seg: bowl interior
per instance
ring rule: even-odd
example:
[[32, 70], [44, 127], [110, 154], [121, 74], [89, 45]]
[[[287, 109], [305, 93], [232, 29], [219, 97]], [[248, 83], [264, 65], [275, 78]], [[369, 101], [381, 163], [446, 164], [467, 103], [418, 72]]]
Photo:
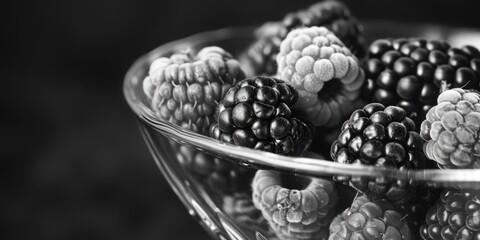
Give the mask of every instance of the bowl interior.
[[[326, 176], [339, 175], [378, 177], [386, 177], [394, 179], [409, 179], [435, 186], [448, 186], [471, 187], [480, 184], [480, 170], [406, 170], [402, 171], [387, 169], [377, 169], [373, 167], [347, 165], [321, 160], [326, 158], [312, 152], [307, 152], [303, 157], [287, 157], [269, 153], [256, 151], [245, 148], [222, 143], [204, 136], [188, 131], [168, 122], [160, 121], [151, 110], [142, 88], [142, 82], [148, 72], [149, 65], [157, 58], [170, 55], [175, 52], [189, 48], [195, 52], [206, 46], [219, 46], [232, 53], [235, 57], [239, 57], [244, 49], [249, 45], [254, 37], [254, 27], [240, 27], [224, 29], [197, 34], [183, 39], [164, 44], [139, 58], [128, 71], [124, 81], [124, 93], [127, 101], [131, 108], [142, 122], [152, 129], [172, 140], [208, 153], [217, 156], [224, 161], [250, 168], [273, 169], [289, 173], [302, 174], [309, 176]], [[421, 37], [429, 39], [445, 39], [453, 46], [472, 45], [480, 48], [480, 31], [475, 29], [463, 29], [421, 24], [406, 24], [394, 22], [374, 21], [364, 23], [367, 43], [379, 38], [394, 37]], [[322, 146], [326, 149], [330, 146]]]

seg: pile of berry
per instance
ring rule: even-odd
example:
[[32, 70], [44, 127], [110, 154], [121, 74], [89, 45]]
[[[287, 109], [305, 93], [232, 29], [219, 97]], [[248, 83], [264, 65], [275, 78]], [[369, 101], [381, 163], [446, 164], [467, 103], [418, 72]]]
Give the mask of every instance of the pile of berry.
[[440, 197], [434, 206], [429, 209], [425, 217], [426, 221], [421, 227], [420, 232], [421, 236], [424, 240], [445, 239], [480, 239], [480, 204], [479, 200], [480, 196], [480, 192], [476, 191], [449, 189], [442, 192]]
[[404, 108], [409, 116], [413, 118], [418, 126], [421, 124], [430, 108], [436, 103], [436, 98], [440, 92], [441, 84], [443, 80], [453, 88], [478, 89], [480, 81], [480, 51], [472, 46], [464, 46], [460, 48], [452, 47], [446, 42], [439, 40], [428, 40], [415, 38], [407, 39], [379, 39], [371, 44], [365, 69], [368, 83], [364, 86], [363, 96], [367, 102], [373, 101], [388, 105], [395, 105]]
[[[452, 169], [480, 169], [480, 51], [472, 46], [453, 47], [443, 40], [413, 38], [379, 39], [372, 42], [368, 49], [364, 47], [361, 26], [343, 3], [329, 0], [321, 2], [301, 11], [287, 14], [282, 22], [273, 22], [260, 27], [258, 36], [244, 52], [240, 61], [227, 51], [217, 46], [177, 53], [154, 60], [143, 82], [144, 93], [159, 121], [166, 121], [225, 144], [288, 156], [312, 156], [312, 152], [321, 153], [321, 149], [329, 149], [331, 159], [317, 161], [333, 161], [339, 164], [362, 166], [369, 171], [354, 176], [338, 174], [329, 178], [315, 178], [262, 169], [250, 169], [175, 142], [171, 143], [182, 168], [202, 184], [208, 192], [218, 195], [225, 212], [245, 228], [282, 239], [425, 239], [480, 239], [480, 191], [455, 188], [431, 189], [400, 173], [431, 168]], [[314, 138], [323, 139], [322, 144], [311, 145]], [[329, 135], [338, 131], [334, 139]]]
[[276, 73], [278, 66], [276, 60], [276, 56], [279, 51], [281, 43], [286, 37], [289, 32], [295, 29], [305, 27], [322, 26], [327, 28], [331, 31], [357, 56], [362, 57], [365, 55], [364, 40], [362, 35], [363, 27], [352, 15], [349, 9], [341, 1], [321, 1], [306, 8], [298, 11], [289, 13], [285, 15], [282, 21], [267, 23], [258, 30], [257, 38], [245, 53], [242, 59], [242, 63], [247, 69], [249, 74], [260, 75], [272, 75]]

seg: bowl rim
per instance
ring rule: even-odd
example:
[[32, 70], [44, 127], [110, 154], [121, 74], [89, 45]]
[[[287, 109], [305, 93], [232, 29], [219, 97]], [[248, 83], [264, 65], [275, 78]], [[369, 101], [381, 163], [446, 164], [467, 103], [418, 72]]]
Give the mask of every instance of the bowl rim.
[[234, 37], [238, 39], [242, 38], [249, 39], [253, 37], [255, 26], [247, 26], [245, 27], [235, 27], [203, 32], [163, 44], [140, 57], [135, 61], [126, 73], [123, 83], [123, 92], [126, 100], [131, 109], [142, 122], [161, 134], [190, 147], [228, 158], [220, 158], [227, 161], [237, 160], [240, 165], [265, 169], [273, 169], [298, 174], [303, 174], [315, 177], [338, 175], [373, 177], [387, 177], [392, 179], [411, 180], [436, 185], [471, 186], [480, 183], [480, 169], [434, 169], [412, 170], [382, 169], [371, 166], [344, 164], [321, 159], [318, 155], [312, 154], [302, 157], [292, 157], [256, 150], [221, 142], [212, 138], [184, 129], [172, 123], [159, 120], [150, 108], [143, 103], [133, 87], [137, 84], [142, 84], [143, 76], [139, 76], [141, 68], [150, 64], [153, 60], [170, 51], [184, 49], [193, 44], [200, 44], [204, 38], [216, 41], [227, 40]]

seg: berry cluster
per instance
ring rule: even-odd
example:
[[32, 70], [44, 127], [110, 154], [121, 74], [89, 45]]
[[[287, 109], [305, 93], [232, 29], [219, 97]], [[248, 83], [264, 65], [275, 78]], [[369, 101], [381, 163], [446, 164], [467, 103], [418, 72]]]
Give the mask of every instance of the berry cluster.
[[223, 194], [231, 194], [237, 192], [244, 192], [250, 190], [250, 183], [254, 175], [255, 171], [247, 168], [239, 168], [220, 159], [215, 157], [188, 147], [180, 145], [177, 143], [172, 143], [174, 148], [178, 149], [177, 158], [184, 169], [188, 170], [195, 176], [204, 182], [213, 192]]
[[435, 103], [436, 98], [440, 92], [441, 81], [444, 81], [452, 87], [463, 87], [467, 89], [480, 89], [479, 83], [480, 77], [480, 51], [470, 46], [459, 48], [450, 47], [448, 43], [437, 40], [427, 40], [415, 38], [409, 39], [380, 39], [373, 42], [370, 47], [365, 68], [367, 80], [363, 93], [366, 102], [377, 102], [387, 105], [396, 105], [405, 109], [407, 113], [419, 126], [428, 111]]
[[448, 239], [480, 239], [480, 196], [478, 192], [474, 191], [469, 191], [449, 189], [443, 191], [435, 206], [431, 207], [426, 215], [426, 223], [421, 226], [420, 235], [425, 240]]
[[298, 107], [305, 110], [310, 120], [317, 126], [333, 126], [338, 125], [346, 115], [350, 114], [353, 110], [354, 104], [359, 96], [362, 85], [364, 82], [364, 72], [360, 67], [357, 59], [330, 30], [323, 27], [312, 27], [292, 30], [281, 44], [280, 51], [277, 56], [278, 70], [278, 75], [298, 89], [300, 96]]
[[[326, 227], [331, 219], [331, 210], [337, 199], [335, 187], [330, 181], [318, 178], [309, 178], [303, 179], [295, 178], [285, 179], [289, 177], [273, 171], [262, 170], [258, 170], [252, 183], [253, 199], [255, 206], [259, 209], [279, 238], [284, 239], [325, 239], [326, 235]], [[286, 185], [285, 180], [291, 184], [295, 181], [298, 185], [296, 189], [291, 189], [284, 187]]]
[[[195, 55], [189, 50], [180, 53], [176, 53], [169, 57], [162, 57], [153, 61], [149, 70], [149, 75], [143, 80], [143, 88], [144, 92], [151, 102], [151, 107], [159, 119], [170, 122], [200, 134], [207, 135], [210, 126], [214, 121], [214, 114], [217, 105], [230, 87], [238, 80], [244, 79], [245, 75], [241, 69], [238, 61], [233, 58], [231, 54], [218, 47], [205, 47]], [[241, 182], [250, 180], [253, 175], [246, 173], [246, 169], [235, 169], [221, 161], [196, 150], [185, 147], [171, 141], [172, 148], [179, 149], [176, 156], [185, 168], [204, 181], [213, 189], [225, 192], [246, 189], [249, 185]]]
[[338, 1], [323, 1], [312, 5], [306, 9], [290, 13], [285, 16], [282, 22], [269, 23], [259, 29], [259, 34], [257, 41], [252, 44], [246, 53], [248, 66], [253, 69], [252, 74], [257, 75], [261, 74], [272, 75], [277, 72], [276, 56], [279, 51], [281, 42], [284, 40], [289, 32], [297, 28], [306, 27], [321, 26], [325, 27], [331, 31], [358, 57], [363, 57], [365, 53], [364, 46], [364, 40], [362, 36], [362, 27], [356, 19], [351, 14], [348, 8], [342, 3]]
[[466, 90], [456, 88], [442, 93], [438, 98], [438, 104], [429, 110], [427, 114], [426, 119], [421, 126], [421, 133], [423, 138], [428, 141], [426, 144], [425, 153], [429, 159], [435, 160], [440, 168], [480, 168], [480, 142], [479, 138], [480, 124], [480, 94]]
[[164, 57], [156, 59], [151, 65], [149, 71], [149, 75], [143, 80], [143, 86], [144, 92], [151, 102], [151, 108], [161, 120], [168, 121], [175, 124], [196, 132], [207, 135], [210, 124], [213, 123], [213, 116], [216, 106], [221, 99], [228, 88], [232, 86], [236, 80], [242, 80], [245, 76], [237, 60], [233, 59], [229, 53], [218, 47], [207, 47], [200, 50], [197, 55], [193, 55], [189, 50], [183, 53], [177, 53], [168, 58]]
[[308, 121], [304, 121], [289, 108], [297, 101], [298, 97], [297, 90], [282, 81], [275, 78], [265, 77], [255, 77], [246, 79], [239, 82], [233, 87], [229, 89], [225, 96], [217, 108], [217, 122], [211, 126], [210, 132], [210, 136], [221, 141], [264, 151], [287, 155], [298, 155], [304, 151], [308, 146], [313, 134], [313, 126]]
[[354, 200], [350, 208], [345, 209], [343, 213], [337, 216], [332, 222], [330, 226], [330, 235], [329, 240], [370, 239], [384, 239], [407, 240], [412, 239], [412, 234], [407, 223], [402, 214], [394, 210], [394, 208], [388, 201], [371, 201], [363, 195]]
[[[304, 152], [312, 143], [315, 130], [328, 148], [333, 161], [344, 164], [364, 165], [397, 173], [426, 168], [433, 164], [445, 169], [480, 168], [480, 92], [480, 51], [471, 46], [456, 48], [443, 41], [416, 38], [380, 39], [373, 41], [365, 60], [361, 25], [352, 17], [346, 6], [337, 1], [322, 1], [306, 9], [286, 15], [282, 22], [271, 22], [257, 29], [257, 38], [244, 54], [242, 65], [229, 53], [218, 47], [206, 47], [196, 53], [185, 51], [154, 60], [143, 83], [143, 90], [152, 110], [158, 118], [226, 143], [287, 156], [312, 156]], [[373, 177], [335, 175], [334, 180], [285, 174], [270, 170], [255, 170], [231, 164], [221, 159], [171, 141], [181, 166], [220, 200], [224, 211], [244, 228], [252, 228], [267, 236], [282, 239], [324, 239], [335, 240], [358, 239], [417, 239], [420, 235], [424, 240], [443, 239], [480, 239], [480, 192], [471, 190], [446, 189], [442, 194], [412, 180], [396, 177], [392, 174]], [[247, 78], [242, 68], [250, 70], [251, 77]], [[346, 203], [336, 204], [340, 197]], [[417, 129], [422, 121], [420, 135]], [[324, 146], [315, 146], [316, 152]], [[426, 162], [425, 155], [433, 161]], [[346, 210], [336, 212], [336, 207]], [[359, 58], [365, 61], [360, 65]]]
[[403, 214], [405, 219], [408, 223], [410, 228], [413, 235], [418, 235], [421, 225], [424, 223], [426, 214], [430, 207], [433, 206], [440, 195], [441, 190], [436, 188], [432, 188], [424, 186], [418, 185], [415, 190], [415, 194], [412, 199], [395, 205], [398, 212]]
[[[331, 156], [334, 161], [347, 164], [355, 164], [372, 165], [381, 168], [396, 168], [402, 170], [423, 168], [425, 159], [422, 153], [423, 142], [419, 134], [414, 132], [415, 126], [412, 120], [406, 116], [406, 112], [402, 108], [391, 106], [385, 108], [382, 104], [376, 103], [372, 103], [367, 105], [362, 109], [354, 111], [349, 120], [344, 123], [342, 127], [342, 131], [337, 140], [332, 144], [331, 151]], [[351, 185], [359, 191], [365, 193], [373, 198], [384, 197], [396, 201], [407, 199], [410, 188], [410, 182], [406, 180], [400, 180], [394, 181], [383, 178], [378, 178], [374, 179], [359, 177], [335, 176], [335, 180]]]

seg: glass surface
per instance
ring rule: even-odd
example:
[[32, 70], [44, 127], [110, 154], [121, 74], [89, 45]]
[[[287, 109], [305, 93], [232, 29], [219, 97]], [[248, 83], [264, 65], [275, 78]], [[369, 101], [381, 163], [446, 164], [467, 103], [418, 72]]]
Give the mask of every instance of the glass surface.
[[[223, 143], [181, 128], [168, 122], [160, 121], [151, 110], [142, 89], [142, 82], [148, 72], [149, 65], [157, 58], [170, 55], [174, 52], [189, 48], [195, 51], [206, 46], [220, 46], [238, 58], [242, 52], [251, 42], [254, 36], [254, 27], [243, 27], [206, 32], [162, 45], [138, 59], [129, 70], [124, 81], [124, 93], [128, 103], [138, 118], [141, 131], [152, 155], [164, 176], [189, 211], [215, 239], [277, 239], [260, 211], [254, 206], [251, 185], [257, 170], [266, 168], [273, 175], [281, 173], [277, 180], [286, 187], [293, 189], [303, 189], [318, 181], [331, 181], [333, 176], [345, 176], [369, 179], [388, 179], [392, 181], [407, 181], [418, 189], [451, 187], [464, 188], [473, 188], [480, 184], [480, 170], [406, 170], [402, 171], [364, 166], [346, 165], [325, 160], [321, 155], [308, 150], [302, 157], [289, 157], [258, 151]], [[454, 46], [468, 44], [480, 47], [480, 32], [474, 29], [463, 29], [443, 27], [431, 25], [415, 25], [387, 22], [366, 22], [365, 27], [365, 35], [368, 43], [374, 39], [389, 37], [418, 37], [444, 39]], [[350, 205], [356, 194], [349, 188], [336, 185], [336, 195], [340, 201], [330, 207], [329, 213], [334, 216]], [[325, 220], [322, 231], [328, 232], [329, 221]], [[330, 146], [320, 146], [327, 150]]]

